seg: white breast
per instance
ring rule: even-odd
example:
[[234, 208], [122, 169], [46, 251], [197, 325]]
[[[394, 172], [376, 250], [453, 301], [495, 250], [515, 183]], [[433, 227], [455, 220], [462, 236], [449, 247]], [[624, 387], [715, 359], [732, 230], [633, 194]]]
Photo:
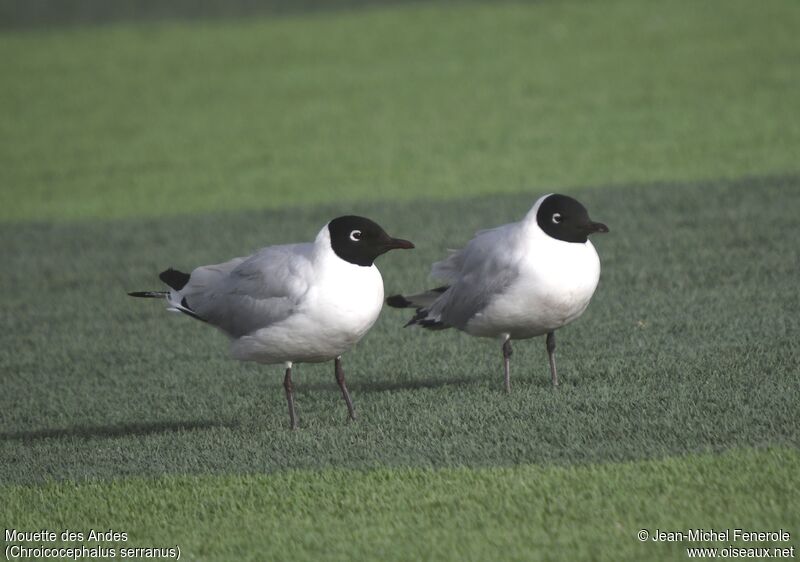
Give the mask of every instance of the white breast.
[[600, 265], [598, 256], [592, 244], [588, 240], [585, 244], [564, 242], [551, 238], [540, 231], [528, 241], [519, 263], [519, 275], [504, 291], [494, 297], [485, 308], [469, 321], [465, 330], [472, 335], [493, 337], [508, 333], [516, 340], [538, 336], [559, 328], [579, 317], [587, 307], [599, 281]]
[[231, 345], [231, 353], [237, 359], [257, 361], [262, 363], [297, 362], [318, 362], [330, 360], [344, 353], [363, 337], [377, 319], [383, 304], [384, 292], [381, 274], [375, 266], [364, 267], [348, 263], [338, 258], [332, 252], [315, 264], [315, 277], [302, 301], [292, 315], [280, 322], [233, 341]]
[[384, 292], [381, 274], [375, 266], [365, 267], [351, 264], [337, 258], [324, 272], [321, 283], [317, 284], [309, 293], [304, 312], [326, 335], [328, 341], [339, 341], [344, 346], [348, 348], [362, 338], [377, 319], [383, 304]]

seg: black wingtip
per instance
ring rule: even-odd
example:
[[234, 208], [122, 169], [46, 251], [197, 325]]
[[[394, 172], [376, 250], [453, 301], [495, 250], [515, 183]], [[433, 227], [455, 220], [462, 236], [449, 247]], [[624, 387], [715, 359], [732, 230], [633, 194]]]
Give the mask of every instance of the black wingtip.
[[191, 275], [171, 268], [159, 273], [159, 279], [174, 290], [179, 291], [187, 284]]
[[181, 307], [183, 308], [177, 309], [181, 312], [189, 316], [202, 322], [207, 322], [207, 320], [196, 314], [194, 310], [190, 308], [187, 299], [184, 297], [181, 302]]
[[433, 330], [442, 330], [450, 328], [442, 322], [438, 320], [434, 320], [420, 317], [420, 315], [416, 315], [405, 324], [404, 327], [418, 326], [426, 329]]
[[438, 320], [433, 320], [427, 319], [417, 322], [416, 324], [426, 329], [435, 330], [443, 330], [449, 327], [442, 322]]
[[389, 296], [386, 300], [386, 304], [391, 307], [398, 308], [407, 308], [413, 305], [410, 301], [398, 293], [397, 295]]
[[127, 294], [132, 297], [143, 298], [164, 298], [167, 294], [166, 292], [156, 291], [137, 291], [135, 292], [128, 292]]
[[428, 318], [429, 310], [422, 308], [417, 308], [415, 314], [403, 327], [418, 326], [426, 329], [435, 330], [443, 330], [450, 327], [439, 320]]

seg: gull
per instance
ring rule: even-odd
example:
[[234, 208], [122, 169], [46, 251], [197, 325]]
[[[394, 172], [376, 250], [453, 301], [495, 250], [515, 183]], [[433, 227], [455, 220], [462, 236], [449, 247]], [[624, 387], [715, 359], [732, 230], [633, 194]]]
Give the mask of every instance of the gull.
[[288, 405], [290, 429], [298, 428], [292, 379], [293, 364], [333, 361], [335, 377], [347, 407], [349, 418], [355, 421], [356, 415], [346, 384], [341, 356], [363, 337], [378, 318], [384, 299], [383, 279], [374, 262], [377, 257], [392, 249], [409, 249], [415, 246], [409, 241], [391, 237], [378, 224], [367, 218], [349, 215], [333, 219], [321, 229], [313, 242], [264, 247], [248, 257], [238, 257], [223, 263], [198, 267], [189, 274], [169, 268], [158, 276], [169, 287], [169, 291], [143, 291], [128, 293], [135, 297], [167, 299], [167, 310], [178, 312], [216, 327], [230, 338], [229, 354], [235, 359], [266, 364], [285, 363], [284, 387]]
[[546, 334], [546, 345], [553, 386], [558, 385], [555, 357], [555, 331], [580, 317], [587, 307], [598, 284], [600, 273], [599, 256], [587, 236], [610, 231], [606, 225], [591, 220], [585, 207], [573, 198], [558, 194], [548, 194], [538, 199], [522, 221], [478, 232], [462, 250], [452, 250], [447, 258], [432, 265], [431, 276], [446, 282], [443, 286], [409, 296], [395, 295], [387, 298], [387, 305], [398, 308], [416, 308], [416, 313], [407, 324], [435, 330], [455, 328], [473, 336], [499, 338], [502, 343], [505, 391], [510, 392], [510, 358], [512, 354], [511, 340], [526, 339]]

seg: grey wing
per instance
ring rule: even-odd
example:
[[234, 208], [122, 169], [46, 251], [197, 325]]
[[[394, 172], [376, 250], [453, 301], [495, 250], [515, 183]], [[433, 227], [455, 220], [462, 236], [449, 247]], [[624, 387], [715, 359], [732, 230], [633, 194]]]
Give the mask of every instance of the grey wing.
[[194, 270], [187, 285], [179, 292], [179, 296], [197, 316], [237, 338], [280, 321], [291, 315], [301, 301], [308, 289], [308, 283], [311, 277], [311, 244], [294, 244], [265, 248], [247, 258], [238, 258], [222, 264], [201, 267]]
[[463, 329], [469, 320], [486, 307], [492, 298], [506, 290], [518, 275], [518, 222], [493, 229], [479, 232], [462, 250], [454, 252], [444, 260], [433, 265], [431, 275], [450, 282], [450, 286], [430, 307], [427, 312], [427, 318], [439, 321], [449, 326]]

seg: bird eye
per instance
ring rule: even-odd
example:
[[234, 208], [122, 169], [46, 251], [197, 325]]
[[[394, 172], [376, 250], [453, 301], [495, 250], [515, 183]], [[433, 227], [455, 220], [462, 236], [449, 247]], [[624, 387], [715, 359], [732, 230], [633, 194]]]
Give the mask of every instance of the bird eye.
[[359, 241], [362, 237], [362, 232], [359, 230], [353, 230], [350, 234], [349, 238], [353, 241]]
[[560, 224], [562, 221], [562, 217], [560, 213], [554, 213], [552, 216], [552, 222], [556, 224]]

